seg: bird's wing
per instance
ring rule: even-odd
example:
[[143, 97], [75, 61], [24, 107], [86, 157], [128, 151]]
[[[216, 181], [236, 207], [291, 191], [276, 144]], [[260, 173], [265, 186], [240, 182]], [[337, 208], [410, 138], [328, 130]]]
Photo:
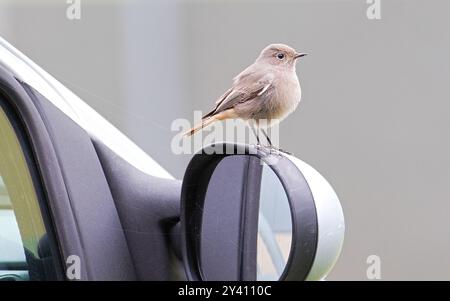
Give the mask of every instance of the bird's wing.
[[233, 86], [222, 95], [216, 102], [216, 108], [204, 116], [204, 118], [208, 117], [232, 108], [238, 104], [254, 99], [264, 94], [269, 92], [274, 88], [273, 83], [273, 75], [269, 72], [264, 73], [260, 72], [248, 72], [245, 74], [242, 73], [236, 77]]
[[255, 76], [255, 74], [258, 74], [258, 68], [260, 71], [260, 69], [257, 64], [253, 64], [249, 66], [236, 76], [233, 79], [233, 85], [235, 85], [239, 82], [250, 76]]

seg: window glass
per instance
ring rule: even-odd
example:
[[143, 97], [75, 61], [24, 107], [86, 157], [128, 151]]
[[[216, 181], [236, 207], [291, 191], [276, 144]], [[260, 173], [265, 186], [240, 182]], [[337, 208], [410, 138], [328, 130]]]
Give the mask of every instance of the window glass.
[[0, 107], [0, 227], [0, 280], [48, 280], [54, 278], [53, 263], [49, 249], [47, 236], [36, 193], [24, 154], [15, 132], [4, 111]]

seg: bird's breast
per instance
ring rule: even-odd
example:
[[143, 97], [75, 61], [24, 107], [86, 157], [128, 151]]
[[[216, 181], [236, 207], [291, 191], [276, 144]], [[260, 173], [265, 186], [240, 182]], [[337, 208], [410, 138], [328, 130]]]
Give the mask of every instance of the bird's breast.
[[273, 110], [272, 109], [273, 114], [272, 118], [280, 119], [281, 120], [294, 111], [297, 107], [301, 99], [301, 88], [298, 80], [295, 75], [295, 78], [291, 78], [279, 83], [273, 96], [272, 102]]

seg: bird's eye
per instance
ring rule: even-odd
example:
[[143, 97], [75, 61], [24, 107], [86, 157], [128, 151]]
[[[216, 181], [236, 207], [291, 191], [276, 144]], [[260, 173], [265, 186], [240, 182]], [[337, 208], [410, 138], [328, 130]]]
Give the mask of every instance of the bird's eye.
[[275, 56], [280, 60], [283, 60], [285, 56], [283, 53], [279, 53]]

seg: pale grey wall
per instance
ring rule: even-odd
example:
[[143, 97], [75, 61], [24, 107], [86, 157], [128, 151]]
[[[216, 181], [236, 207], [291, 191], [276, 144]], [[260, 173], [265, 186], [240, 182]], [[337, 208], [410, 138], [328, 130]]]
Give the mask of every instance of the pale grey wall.
[[171, 140], [174, 134], [171, 130], [171, 123], [176, 118], [188, 118], [192, 109], [191, 102], [187, 94], [188, 79], [185, 43], [186, 36], [183, 31], [185, 14], [180, 1], [153, 0], [151, 1], [123, 1], [119, 8], [119, 14], [121, 26], [120, 33], [123, 43], [119, 46], [122, 50], [121, 71], [123, 97], [126, 101], [126, 114], [124, 118], [127, 134], [161, 164], [176, 176], [182, 178], [184, 167], [190, 156], [176, 156], [171, 153]]
[[333, 184], [342, 200], [347, 224], [347, 232], [343, 255], [328, 279], [366, 279], [366, 258], [373, 253], [381, 257], [383, 279], [450, 279], [450, 186], [446, 185], [450, 178], [450, 109], [448, 84], [450, 80], [450, 34], [450, 3], [445, 1], [382, 1], [382, 19], [378, 21], [367, 20], [365, 1], [331, 1], [264, 1], [263, 5], [255, 2], [222, 1], [209, 4], [199, 1], [186, 6], [189, 17], [188, 31], [191, 97], [195, 108], [206, 110], [217, 96], [228, 87], [231, 77], [252, 61], [263, 46], [279, 41], [311, 54], [298, 64], [298, 71], [303, 89], [303, 102], [298, 110], [281, 125], [281, 145], [318, 169]]
[[111, 0], [107, 6], [98, 1], [93, 1], [88, 5], [83, 1], [82, 17], [81, 21], [69, 21], [66, 17], [67, 1], [51, 0], [34, 1], [30, 0], [1, 0], [0, 5], [0, 11], [8, 17], [8, 27], [0, 27], [0, 35], [85, 100], [93, 107], [101, 112], [109, 120], [120, 127], [125, 124], [122, 110], [126, 110], [125, 99], [121, 96], [122, 84], [122, 73], [120, 68], [122, 37], [118, 34], [120, 31], [117, 8]]
[[450, 156], [450, 111], [448, 83], [450, 79], [450, 34], [450, 2], [442, 0], [425, 1], [413, 0], [382, 1], [382, 19], [374, 22], [367, 19], [365, 1], [356, 0], [284, 1], [83, 1], [82, 20], [69, 22], [65, 17], [66, 1], [48, 0], [42, 2], [21, 0], [0, 4], [0, 34], [65, 83], [127, 134], [177, 177], [181, 177], [189, 156], [175, 156], [170, 151], [170, 124], [173, 119], [182, 117], [191, 119], [193, 109], [207, 110], [213, 102], [229, 85], [232, 77], [253, 60], [263, 46], [273, 42], [284, 42], [311, 54], [297, 66], [303, 89], [303, 102], [298, 110], [281, 125], [281, 145], [318, 169], [335, 187], [342, 201], [347, 224], [347, 233], [343, 253], [329, 280], [366, 279], [366, 257], [374, 253], [382, 258], [382, 279], [450, 279]]

